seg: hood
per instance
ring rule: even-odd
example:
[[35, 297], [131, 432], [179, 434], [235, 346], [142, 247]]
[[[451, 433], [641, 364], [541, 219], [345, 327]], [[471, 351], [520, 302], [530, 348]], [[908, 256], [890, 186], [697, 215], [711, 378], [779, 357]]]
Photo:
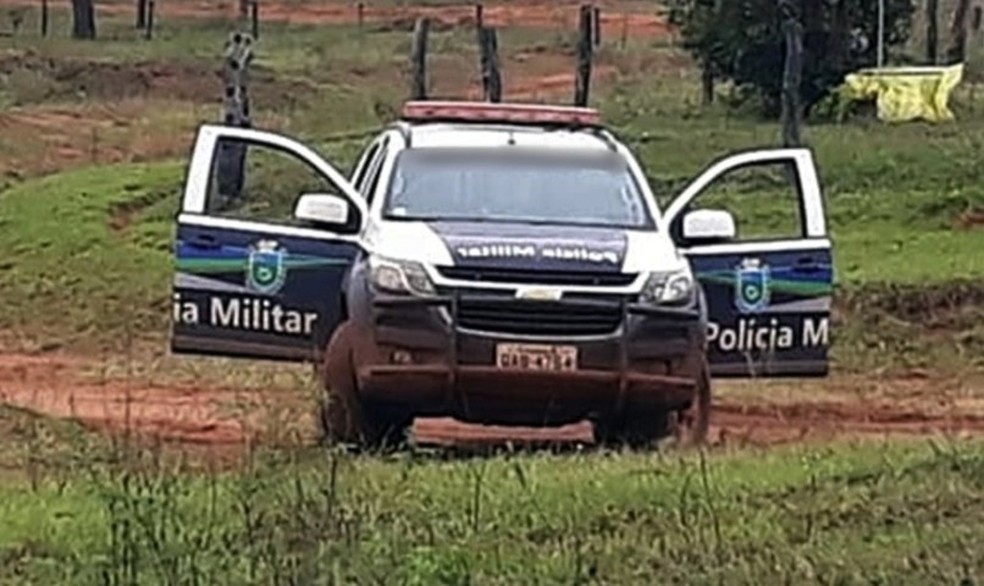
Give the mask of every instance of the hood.
[[463, 266], [526, 270], [593, 272], [622, 272], [626, 257], [628, 244], [627, 234], [623, 229], [524, 224], [469, 222], [438, 222], [428, 222], [429, 228], [443, 241], [456, 265]]

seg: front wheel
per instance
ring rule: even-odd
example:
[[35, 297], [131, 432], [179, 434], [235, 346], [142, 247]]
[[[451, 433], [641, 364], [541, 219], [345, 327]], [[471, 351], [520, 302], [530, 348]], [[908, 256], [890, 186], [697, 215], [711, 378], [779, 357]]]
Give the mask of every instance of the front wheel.
[[672, 439], [677, 446], [686, 447], [698, 446], [706, 443], [709, 432], [712, 395], [711, 381], [706, 358], [702, 356], [697, 374], [697, 383], [696, 394], [692, 403], [687, 409], [677, 412], [635, 412], [630, 410], [617, 420], [600, 421], [595, 424], [596, 439], [602, 444], [625, 445], [633, 449], [648, 448], [665, 439]]
[[669, 414], [662, 412], [644, 412], [627, 414], [618, 420], [612, 421], [600, 421], [595, 423], [595, 433], [597, 441], [601, 444], [614, 447], [623, 446], [633, 449], [644, 449], [654, 446], [657, 441], [667, 436], [671, 429]]
[[412, 422], [411, 418], [387, 408], [363, 401], [359, 394], [354, 365], [355, 330], [350, 322], [344, 322], [333, 334], [324, 354], [323, 367], [321, 373], [323, 394], [320, 402], [318, 415], [323, 441], [330, 444], [340, 443], [375, 448], [402, 443]]
[[707, 443], [710, 427], [710, 415], [712, 403], [712, 383], [706, 357], [702, 362], [697, 381], [697, 392], [694, 400], [689, 408], [672, 414], [670, 423], [674, 440], [680, 447], [698, 447]]

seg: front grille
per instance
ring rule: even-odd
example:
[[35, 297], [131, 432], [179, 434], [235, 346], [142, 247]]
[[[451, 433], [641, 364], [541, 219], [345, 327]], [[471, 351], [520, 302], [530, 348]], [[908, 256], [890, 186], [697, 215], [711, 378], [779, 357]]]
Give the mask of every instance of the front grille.
[[523, 300], [504, 296], [490, 296], [476, 297], [462, 296], [458, 304], [458, 325], [463, 328], [492, 333], [544, 336], [574, 336], [611, 334], [618, 329], [622, 318], [621, 306], [617, 299], [565, 302]]
[[613, 287], [627, 286], [634, 282], [637, 277], [638, 273], [614, 273], [594, 271], [558, 271], [498, 268], [486, 268], [463, 266], [453, 266], [449, 267], [438, 267], [438, 272], [446, 278], [465, 281], [507, 283], [533, 283], [547, 285], [606, 286]]

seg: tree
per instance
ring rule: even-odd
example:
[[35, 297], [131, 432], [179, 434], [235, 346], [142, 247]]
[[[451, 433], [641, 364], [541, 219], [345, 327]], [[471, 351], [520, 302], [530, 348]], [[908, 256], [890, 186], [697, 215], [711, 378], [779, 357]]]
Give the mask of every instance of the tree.
[[79, 39], [96, 39], [96, 32], [95, 17], [93, 0], [72, 0], [73, 22], [72, 37]]
[[[774, 117], [779, 114], [785, 51], [782, 23], [776, 0], [670, 0], [670, 20], [680, 28], [684, 46], [695, 59], [707, 78], [732, 81], [737, 88], [739, 97], [756, 99], [765, 114]], [[795, 0], [793, 4], [803, 29], [803, 67], [799, 93], [803, 107], [807, 112], [842, 82], [846, 74], [859, 68], [876, 65], [877, 50], [878, 3], [871, 0]], [[911, 0], [886, 0], [885, 41], [887, 49], [903, 44], [908, 38], [914, 9]]]

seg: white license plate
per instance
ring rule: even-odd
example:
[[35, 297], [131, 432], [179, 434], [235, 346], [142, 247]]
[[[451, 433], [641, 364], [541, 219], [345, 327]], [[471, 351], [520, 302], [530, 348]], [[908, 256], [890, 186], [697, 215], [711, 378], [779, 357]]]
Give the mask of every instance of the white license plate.
[[572, 371], [577, 369], [577, 347], [570, 346], [538, 345], [505, 343], [496, 345], [496, 363], [499, 368], [506, 369], [544, 371]]

